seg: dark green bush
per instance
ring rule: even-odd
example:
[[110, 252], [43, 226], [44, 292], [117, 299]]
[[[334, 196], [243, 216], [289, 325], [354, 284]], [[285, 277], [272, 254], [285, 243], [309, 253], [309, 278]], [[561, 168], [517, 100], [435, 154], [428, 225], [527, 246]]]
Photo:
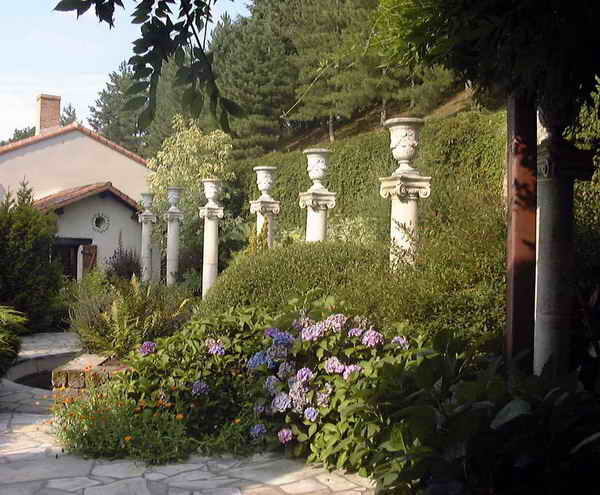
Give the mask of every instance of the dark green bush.
[[106, 271], [109, 278], [119, 278], [129, 280], [135, 275], [139, 278], [141, 274], [141, 265], [139, 256], [135, 250], [118, 247], [110, 257], [106, 259]]
[[62, 322], [65, 310], [60, 293], [63, 281], [61, 264], [57, 261], [52, 261], [51, 254], [57, 230], [55, 215], [43, 213], [33, 206], [32, 191], [23, 183], [15, 198], [9, 194], [0, 205], [0, 304], [11, 306], [25, 314], [28, 319], [27, 331], [54, 331]]
[[7, 306], [0, 306], [0, 378], [5, 374], [17, 357], [20, 347], [20, 340], [13, 330], [22, 327], [26, 320], [22, 314]]
[[71, 330], [78, 333], [85, 348], [89, 351], [117, 357], [122, 357], [145, 341], [170, 335], [182, 328], [191, 315], [191, 292], [180, 285], [168, 287], [158, 284], [141, 284], [134, 276], [131, 280], [109, 279], [103, 272], [93, 271], [85, 276], [80, 283], [73, 282], [68, 291]]

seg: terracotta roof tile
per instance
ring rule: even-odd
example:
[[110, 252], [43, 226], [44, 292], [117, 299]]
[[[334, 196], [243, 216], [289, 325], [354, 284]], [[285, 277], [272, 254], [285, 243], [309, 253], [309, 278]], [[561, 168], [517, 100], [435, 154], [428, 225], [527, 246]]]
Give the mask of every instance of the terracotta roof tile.
[[111, 182], [103, 182], [67, 189], [59, 192], [39, 199], [34, 202], [34, 206], [43, 211], [49, 211], [64, 207], [94, 195], [106, 192], [112, 193], [116, 198], [124, 203], [131, 208], [137, 211], [141, 208], [136, 201], [114, 187]]
[[14, 142], [0, 147], [0, 155], [16, 150], [41, 141], [75, 131], [78, 131], [122, 154], [146, 167], [146, 160], [134, 153], [81, 125], [77, 123], [73, 123], [45, 134], [37, 135]]

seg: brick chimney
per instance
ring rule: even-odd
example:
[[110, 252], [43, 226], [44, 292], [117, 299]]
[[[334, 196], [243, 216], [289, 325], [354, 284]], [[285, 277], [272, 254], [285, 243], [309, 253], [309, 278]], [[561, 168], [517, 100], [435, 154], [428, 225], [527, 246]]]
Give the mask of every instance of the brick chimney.
[[38, 117], [36, 123], [36, 135], [44, 134], [53, 131], [60, 127], [60, 105], [61, 97], [50, 95], [42, 94], [37, 97], [37, 109]]

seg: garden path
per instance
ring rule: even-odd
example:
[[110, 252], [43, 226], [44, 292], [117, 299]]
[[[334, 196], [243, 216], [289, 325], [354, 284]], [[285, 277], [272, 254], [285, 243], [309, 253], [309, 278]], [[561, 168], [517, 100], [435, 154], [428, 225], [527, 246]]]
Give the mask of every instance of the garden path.
[[[328, 494], [357, 495], [374, 493], [373, 485], [363, 478], [338, 472], [330, 473], [317, 466], [312, 466], [271, 453], [254, 455], [248, 458], [219, 457], [215, 458], [193, 456], [182, 463], [150, 467], [127, 460], [110, 461], [85, 459], [64, 454], [52, 433], [51, 416], [48, 411], [51, 401], [50, 392], [20, 385], [7, 380], [0, 380], [0, 495], [7, 495], [267, 495], [323, 495]], [[19, 360], [31, 359], [79, 349], [78, 341], [72, 333], [25, 336]]]

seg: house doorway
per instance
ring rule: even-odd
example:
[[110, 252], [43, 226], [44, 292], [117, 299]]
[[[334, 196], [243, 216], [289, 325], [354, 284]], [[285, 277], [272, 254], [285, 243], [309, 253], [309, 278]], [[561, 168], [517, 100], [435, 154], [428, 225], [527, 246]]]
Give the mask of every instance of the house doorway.
[[54, 248], [54, 254], [61, 263], [63, 267], [63, 272], [66, 277], [76, 280], [80, 278], [82, 275], [96, 266], [96, 246], [92, 245], [92, 239], [82, 238], [73, 238], [57, 237]]

